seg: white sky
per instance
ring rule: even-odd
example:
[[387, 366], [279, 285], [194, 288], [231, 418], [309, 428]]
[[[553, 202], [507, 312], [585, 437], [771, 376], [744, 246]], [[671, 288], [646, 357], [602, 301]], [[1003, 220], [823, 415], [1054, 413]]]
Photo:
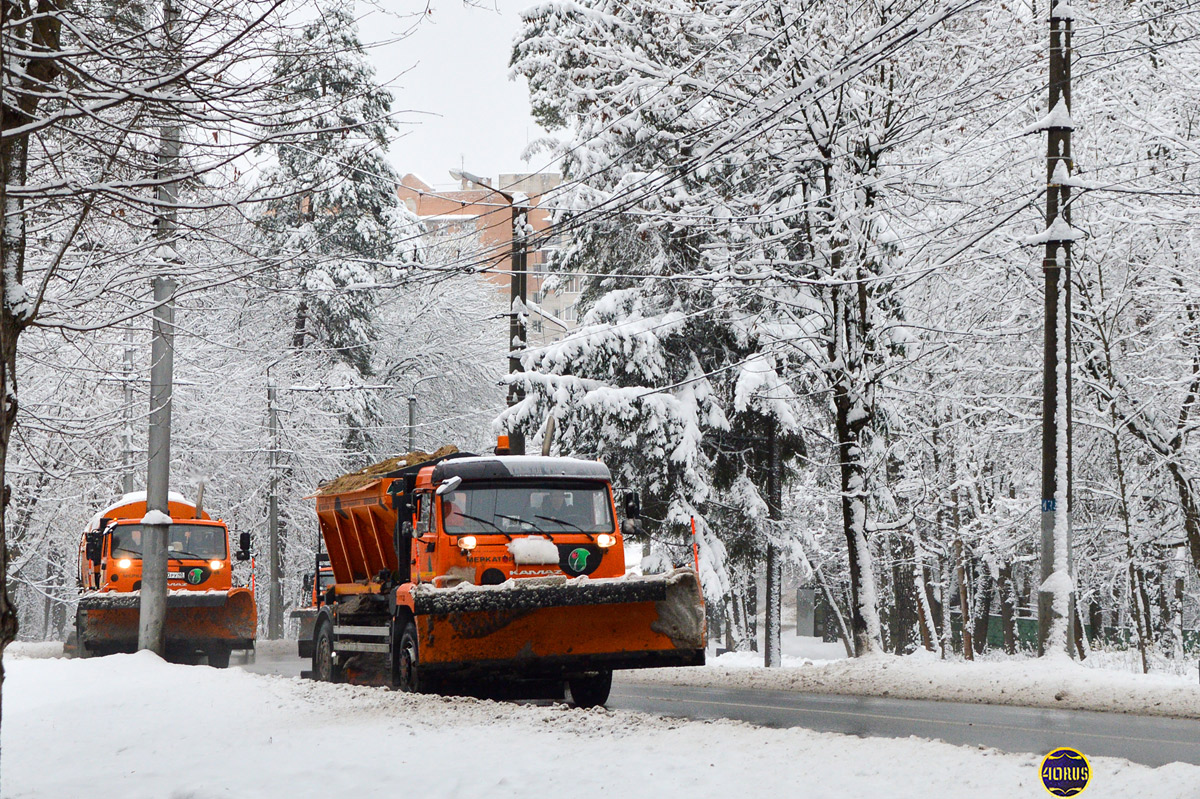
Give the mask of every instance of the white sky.
[[393, 110], [408, 112], [398, 117], [402, 135], [391, 145], [391, 161], [399, 173], [413, 172], [435, 185], [452, 183], [447, 170], [462, 167], [478, 175], [495, 177], [498, 173], [534, 170], [547, 166], [544, 153], [527, 165], [519, 157], [528, 142], [547, 135], [531, 118], [525, 79], [508, 80], [512, 41], [518, 29], [520, 12], [536, 0], [481, 0], [478, 6], [465, 5], [461, 0], [430, 0], [430, 10], [407, 38], [387, 43], [413, 24], [412, 11], [423, 6], [400, 0], [378, 0], [377, 8], [364, 6], [359, 28], [364, 43], [385, 42], [369, 49], [380, 82], [388, 84], [394, 96]]

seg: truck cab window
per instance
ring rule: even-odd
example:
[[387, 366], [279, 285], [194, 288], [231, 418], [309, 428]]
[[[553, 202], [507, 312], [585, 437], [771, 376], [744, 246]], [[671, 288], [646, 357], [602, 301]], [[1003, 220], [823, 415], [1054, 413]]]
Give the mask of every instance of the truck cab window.
[[432, 503], [430, 495], [423, 494], [418, 496], [417, 519], [417, 525], [416, 532], [418, 536], [422, 536], [430, 532], [431, 528], [430, 524]]

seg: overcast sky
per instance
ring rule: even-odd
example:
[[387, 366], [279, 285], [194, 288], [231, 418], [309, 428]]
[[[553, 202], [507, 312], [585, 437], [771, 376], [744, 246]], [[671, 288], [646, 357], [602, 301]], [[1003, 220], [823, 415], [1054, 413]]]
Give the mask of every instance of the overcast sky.
[[[404, 40], [372, 47], [370, 52], [381, 82], [389, 83], [394, 96], [394, 109], [408, 112], [399, 117], [402, 135], [391, 145], [391, 160], [399, 173], [413, 172], [435, 185], [452, 183], [447, 170], [464, 166], [467, 171], [494, 178], [498, 173], [535, 170], [546, 165], [544, 154], [528, 166], [520, 158], [527, 143], [547, 134], [531, 119], [525, 80], [509, 81], [508, 62], [521, 11], [536, 0], [482, 0], [479, 6], [466, 5], [460, 0], [431, 0], [431, 11]], [[360, 24], [364, 43], [386, 41], [412, 25], [412, 17], [393, 16], [365, 7]], [[396, 0], [378, 0], [384, 10], [409, 13], [413, 5]]]

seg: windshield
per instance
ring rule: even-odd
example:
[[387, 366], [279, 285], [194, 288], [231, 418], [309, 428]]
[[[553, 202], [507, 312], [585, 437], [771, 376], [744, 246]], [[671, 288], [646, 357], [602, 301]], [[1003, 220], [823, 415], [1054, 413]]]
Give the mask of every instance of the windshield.
[[[174, 523], [169, 527], [168, 546], [168, 557], [182, 557], [205, 560], [224, 560], [226, 556], [226, 533], [224, 527], [215, 525], [200, 525], [181, 523]], [[143, 529], [141, 524], [122, 524], [111, 528], [111, 553], [113, 557], [131, 557], [140, 558], [142, 549]]]
[[613, 524], [608, 489], [605, 483], [510, 484], [490, 485], [481, 483], [466, 486], [442, 496], [443, 526], [448, 534], [488, 534], [565, 533], [570, 532], [599, 533], [612, 532]]

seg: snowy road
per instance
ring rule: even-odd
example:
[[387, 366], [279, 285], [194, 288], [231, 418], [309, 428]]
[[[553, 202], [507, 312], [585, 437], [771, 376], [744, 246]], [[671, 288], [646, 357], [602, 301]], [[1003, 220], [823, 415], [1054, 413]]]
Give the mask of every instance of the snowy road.
[[[836, 732], [862, 736], [902, 738], [912, 736], [941, 740], [953, 744], [990, 746], [1005, 752], [1043, 754], [1058, 746], [1074, 746], [1090, 755], [1119, 757], [1154, 767], [1177, 761], [1200, 765], [1200, 721], [1145, 716], [962, 703], [814, 694], [752, 688], [722, 688], [638, 683], [633, 673], [617, 678], [608, 707], [695, 719], [734, 719], [777, 728], [800, 727], [823, 732]], [[239, 666], [254, 673], [298, 676], [308, 663], [292, 655], [259, 651], [255, 662]]]
[[1043, 753], [1061, 746], [1071, 746], [1092, 755], [1120, 757], [1154, 767], [1175, 761], [1200, 764], [1200, 721], [1080, 711], [1063, 711], [991, 705], [814, 694], [739, 688], [730, 689], [623, 682], [615, 687], [608, 707], [698, 719], [721, 718], [741, 720], [772, 727], [802, 727], [818, 731], [881, 737], [919, 736], [955, 744], [990, 746], [1011, 753]]

